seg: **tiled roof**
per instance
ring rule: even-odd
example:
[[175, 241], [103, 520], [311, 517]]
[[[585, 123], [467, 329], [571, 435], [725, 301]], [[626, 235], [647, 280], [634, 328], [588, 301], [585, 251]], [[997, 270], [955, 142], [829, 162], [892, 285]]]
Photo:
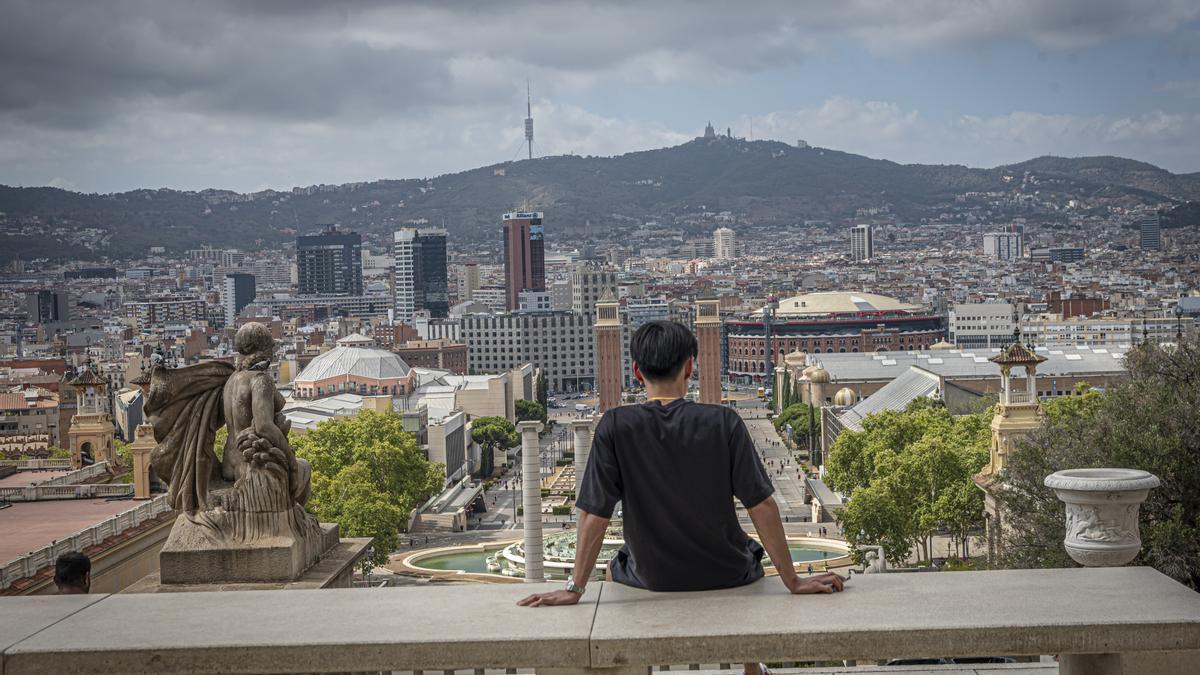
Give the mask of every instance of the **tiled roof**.
[[1037, 364], [1048, 360], [1034, 352], [1018, 341], [1012, 344], [999, 354], [989, 359], [993, 363], [1008, 365]]
[[857, 431], [861, 429], [861, 422], [868, 415], [888, 410], [903, 410], [912, 401], [921, 397], [928, 397], [940, 392], [939, 379], [936, 374], [916, 366], [911, 366], [908, 370], [877, 391], [844, 412], [838, 419], [848, 429]]
[[[849, 381], [890, 381], [914, 365], [946, 378], [969, 379], [999, 379], [1000, 368], [986, 358], [1000, 353], [1000, 349], [954, 350], [865, 353], [828, 353], [810, 354], [808, 359], [826, 369], [834, 382]], [[1035, 352], [1046, 359], [1038, 368], [1039, 376], [1072, 376], [1125, 373], [1124, 349], [1110, 349], [1081, 347], [1039, 348]]]

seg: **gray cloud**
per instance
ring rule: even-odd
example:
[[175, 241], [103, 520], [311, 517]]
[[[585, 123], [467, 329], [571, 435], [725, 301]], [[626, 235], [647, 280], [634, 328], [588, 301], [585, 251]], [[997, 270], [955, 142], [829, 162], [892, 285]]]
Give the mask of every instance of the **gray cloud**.
[[[447, 171], [506, 156], [519, 126], [520, 82], [533, 77], [541, 106], [619, 83], [700, 82], [736, 78], [793, 65], [844, 43], [884, 54], [941, 49], [973, 50], [996, 42], [1025, 42], [1046, 50], [1069, 50], [1128, 34], [1168, 34], [1200, 15], [1197, 0], [1099, 0], [982, 2], [955, 0], [772, 2], [755, 3], [662, 1], [648, 2], [321, 2], [314, 0], [167, 2], [160, 0], [0, 0], [0, 165], [0, 181], [36, 184], [55, 179], [101, 190], [164, 179], [168, 185], [250, 187]], [[561, 103], [554, 107], [560, 129], [572, 137], [547, 140], [546, 151], [618, 152], [685, 137], [682, 130], [630, 117], [611, 117]]]

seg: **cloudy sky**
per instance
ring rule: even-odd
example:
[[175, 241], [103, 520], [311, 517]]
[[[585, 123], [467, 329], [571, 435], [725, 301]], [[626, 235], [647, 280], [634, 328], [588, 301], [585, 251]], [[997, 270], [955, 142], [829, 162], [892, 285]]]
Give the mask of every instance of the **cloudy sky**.
[[1145, 160], [1178, 172], [1200, 171], [1200, 0], [850, 0], [717, 3], [688, 0], [625, 2], [365, 2], [170, 0], [0, 0], [0, 184], [58, 186], [99, 193], [143, 187], [256, 189], [377, 179], [432, 176], [521, 157], [526, 77], [531, 82], [537, 154], [608, 155], [675, 144], [701, 134], [706, 121], [744, 136], [810, 143], [898, 161], [992, 166], [1042, 155], [1114, 154]]

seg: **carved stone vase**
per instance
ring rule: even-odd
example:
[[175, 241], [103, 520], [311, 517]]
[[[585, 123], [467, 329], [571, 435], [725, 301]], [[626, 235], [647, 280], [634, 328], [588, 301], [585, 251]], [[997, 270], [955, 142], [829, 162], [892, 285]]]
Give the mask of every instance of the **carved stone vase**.
[[1141, 547], [1138, 513], [1150, 490], [1160, 485], [1159, 478], [1145, 471], [1114, 468], [1061, 470], [1046, 477], [1043, 484], [1054, 489], [1059, 499], [1066, 504], [1066, 532], [1063, 545], [1071, 558], [1082, 565], [1090, 567], [1121, 566], [1133, 560]]

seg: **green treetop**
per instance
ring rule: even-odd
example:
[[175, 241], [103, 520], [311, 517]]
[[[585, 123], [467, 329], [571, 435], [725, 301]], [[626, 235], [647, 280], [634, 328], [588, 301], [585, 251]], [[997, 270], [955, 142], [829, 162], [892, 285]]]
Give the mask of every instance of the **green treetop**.
[[478, 417], [472, 421], [472, 439], [481, 446], [482, 453], [480, 473], [484, 478], [489, 477], [494, 471], [494, 457], [496, 452], [518, 446], [521, 441], [520, 436], [513, 424], [503, 417], [493, 416]]

